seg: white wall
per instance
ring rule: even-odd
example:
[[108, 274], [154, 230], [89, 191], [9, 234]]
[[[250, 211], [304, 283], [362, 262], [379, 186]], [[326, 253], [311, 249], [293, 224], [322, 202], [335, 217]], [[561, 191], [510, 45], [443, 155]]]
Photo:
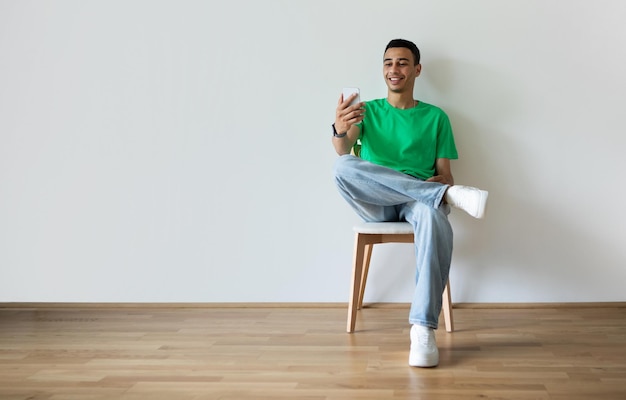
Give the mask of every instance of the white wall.
[[[452, 164], [456, 182], [480, 186], [491, 191], [488, 219], [479, 222], [455, 210], [451, 216], [456, 235], [452, 277], [454, 302], [528, 302], [625, 301], [626, 209], [618, 203], [626, 196], [623, 174], [626, 170], [623, 110], [626, 103], [625, 1], [414, 1], [247, 0], [231, 1], [34, 1], [0, 0], [0, 302], [339, 302], [347, 300], [355, 216], [334, 189], [330, 170], [336, 157], [330, 145], [330, 125], [341, 86], [358, 85], [365, 100], [385, 96], [380, 60], [387, 41], [398, 36], [416, 41], [423, 54], [423, 71], [416, 88], [416, 98], [442, 106], [451, 117], [461, 158]], [[367, 301], [407, 302], [411, 296], [413, 271], [411, 245], [386, 245], [375, 252]]]

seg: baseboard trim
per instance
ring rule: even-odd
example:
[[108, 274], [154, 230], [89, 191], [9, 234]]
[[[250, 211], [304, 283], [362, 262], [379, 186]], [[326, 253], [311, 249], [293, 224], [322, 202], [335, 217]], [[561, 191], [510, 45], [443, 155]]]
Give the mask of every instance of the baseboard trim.
[[346, 303], [293, 303], [287, 302], [283, 303], [269, 302], [166, 302], [6, 302], [4, 303], [0, 302], [0, 308], [10, 308], [57, 309], [57, 308], [70, 309], [78, 308], [85, 309], [94, 309], [98, 308], [105, 309], [135, 308], [152, 309], [193, 309], [208, 308], [212, 309], [217, 308], [342, 308], [346, 307]]
[[[299, 308], [346, 308], [348, 303], [292, 302], [180, 302], [0, 302], [0, 309], [125, 309], [200, 309], [205, 308], [209, 309], [222, 308]], [[523, 309], [586, 308], [626, 308], [626, 302], [558, 302], [552, 303], [540, 302], [534, 303], [453, 303], [453, 309]], [[363, 308], [409, 308], [409, 303], [366, 303]]]
[[463, 309], [546, 309], [587, 308], [626, 308], [626, 302], [556, 302], [552, 303], [546, 302], [531, 302], [529, 303], [454, 303], [452, 308]]

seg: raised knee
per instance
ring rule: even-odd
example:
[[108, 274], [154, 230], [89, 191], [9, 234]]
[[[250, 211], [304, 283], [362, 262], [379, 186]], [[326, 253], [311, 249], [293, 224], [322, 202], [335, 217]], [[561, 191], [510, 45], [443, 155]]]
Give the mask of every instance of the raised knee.
[[336, 178], [342, 175], [345, 170], [351, 166], [356, 158], [355, 156], [348, 154], [337, 157], [335, 161], [333, 169], [333, 173]]

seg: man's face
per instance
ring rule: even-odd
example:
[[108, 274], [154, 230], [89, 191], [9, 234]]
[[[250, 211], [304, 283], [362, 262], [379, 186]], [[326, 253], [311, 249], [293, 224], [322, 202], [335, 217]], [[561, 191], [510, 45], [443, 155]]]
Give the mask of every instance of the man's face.
[[420, 64], [414, 65], [414, 57], [411, 51], [407, 48], [398, 47], [400, 48], [391, 48], [386, 51], [384, 55], [383, 69], [385, 81], [390, 91], [400, 93], [407, 91], [413, 91], [414, 80], [420, 74], [421, 68]]

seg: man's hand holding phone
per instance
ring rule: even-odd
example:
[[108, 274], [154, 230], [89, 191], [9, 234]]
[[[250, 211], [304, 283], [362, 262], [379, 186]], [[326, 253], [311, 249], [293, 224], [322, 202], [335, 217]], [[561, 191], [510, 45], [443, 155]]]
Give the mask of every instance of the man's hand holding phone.
[[364, 103], [360, 101], [360, 92], [358, 88], [344, 88], [340, 97], [336, 111], [335, 130], [340, 134], [348, 132], [353, 125], [362, 121], [364, 117]]

